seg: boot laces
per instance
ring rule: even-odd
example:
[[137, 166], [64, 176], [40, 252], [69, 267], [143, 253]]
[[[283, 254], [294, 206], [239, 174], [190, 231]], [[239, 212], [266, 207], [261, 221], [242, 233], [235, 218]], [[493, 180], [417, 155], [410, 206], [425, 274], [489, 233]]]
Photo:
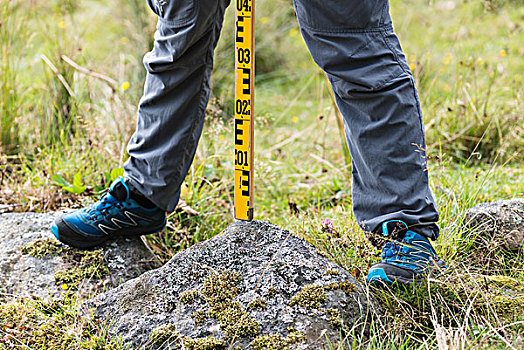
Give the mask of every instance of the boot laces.
[[404, 240], [399, 241], [389, 241], [384, 247], [382, 255], [382, 259], [387, 262], [392, 262], [404, 264], [406, 263], [422, 267], [428, 266], [432, 260], [438, 260], [438, 258], [434, 252], [423, 244], [424, 243], [417, 240], [410, 242]]
[[110, 195], [110, 192], [106, 192], [100, 200], [87, 208], [87, 212], [89, 220], [97, 220], [101, 219], [106, 216], [109, 211], [115, 207], [119, 209], [122, 208], [122, 203], [120, 202], [114, 197]]

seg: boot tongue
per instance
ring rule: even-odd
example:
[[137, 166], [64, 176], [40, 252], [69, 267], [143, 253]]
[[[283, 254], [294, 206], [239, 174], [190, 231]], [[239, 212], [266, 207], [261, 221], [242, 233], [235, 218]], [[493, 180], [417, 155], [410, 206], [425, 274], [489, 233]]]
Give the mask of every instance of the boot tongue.
[[383, 232], [383, 236], [388, 237], [392, 239], [399, 239], [403, 238], [408, 230], [408, 227], [403, 221], [399, 220], [391, 220], [383, 223], [382, 228]]
[[122, 181], [120, 178], [115, 180], [115, 181], [111, 186], [108, 192], [120, 202], [123, 202], [128, 200], [130, 195], [129, 191], [127, 187], [123, 182], [123, 178]]

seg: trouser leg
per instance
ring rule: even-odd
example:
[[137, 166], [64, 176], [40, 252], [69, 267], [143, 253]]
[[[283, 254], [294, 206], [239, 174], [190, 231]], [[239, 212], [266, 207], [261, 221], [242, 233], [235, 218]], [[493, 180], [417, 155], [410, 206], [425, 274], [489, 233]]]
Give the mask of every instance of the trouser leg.
[[180, 187], [191, 165], [203, 127], [205, 111], [210, 92], [210, 79], [213, 62], [213, 54], [222, 26], [224, 12], [230, 0], [147, 0], [151, 8], [159, 16], [153, 50], [146, 54], [143, 60], [147, 73], [143, 96], [139, 104], [137, 128], [128, 145], [129, 160], [124, 164], [126, 182], [135, 190], [166, 211], [174, 211], [179, 198]]
[[356, 218], [363, 229], [369, 232], [378, 231], [382, 222], [393, 219], [400, 219], [427, 237], [436, 239], [439, 232], [437, 223], [439, 217], [434, 200], [429, 188], [426, 164], [424, 128], [418, 96], [411, 73], [392, 27], [387, 0], [294, 0], [301, 31], [313, 58], [327, 74], [334, 90], [338, 107], [344, 117], [347, 140], [352, 155], [353, 195], [353, 207]]

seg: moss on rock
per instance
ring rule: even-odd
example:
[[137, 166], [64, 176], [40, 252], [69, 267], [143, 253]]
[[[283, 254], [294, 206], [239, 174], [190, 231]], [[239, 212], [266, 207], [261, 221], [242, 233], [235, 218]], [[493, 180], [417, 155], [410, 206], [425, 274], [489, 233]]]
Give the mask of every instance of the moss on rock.
[[251, 342], [251, 346], [253, 350], [288, 350], [289, 346], [285, 338], [278, 334], [270, 334], [266, 335], [260, 336], [256, 338]]
[[170, 341], [174, 341], [180, 338], [180, 335], [176, 331], [176, 325], [169, 323], [160, 326], [154, 329], [151, 333], [149, 338], [151, 343], [157, 345], [161, 345], [165, 343]]
[[332, 283], [324, 287], [326, 291], [333, 290], [341, 290], [349, 296], [350, 295], [355, 291], [355, 285], [348, 281], [344, 281], [346, 282]]
[[71, 260], [76, 262], [74, 267], [67, 270], [59, 271], [55, 271], [55, 282], [70, 284], [78, 282], [85, 278], [101, 278], [110, 274], [108, 267], [104, 265], [103, 258], [103, 249], [99, 250], [89, 251], [71, 250], [66, 252], [66, 256], [70, 256]]
[[56, 256], [62, 253], [63, 248], [60, 242], [55, 239], [49, 238], [44, 239], [39, 239], [32, 242], [20, 248], [23, 255], [28, 255], [32, 256], [36, 258], [43, 258], [46, 256]]
[[205, 278], [201, 291], [201, 294], [205, 297], [207, 302], [211, 304], [215, 304], [222, 301], [227, 301], [235, 298], [238, 294], [238, 289], [235, 287], [241, 282], [241, 278], [238, 272], [227, 271], [217, 274], [212, 274]]
[[304, 333], [299, 332], [290, 327], [288, 336], [285, 338], [278, 334], [269, 334], [260, 336], [254, 339], [251, 343], [252, 350], [289, 350], [291, 345], [306, 341], [306, 337]]
[[239, 273], [227, 271], [217, 274], [210, 274], [204, 281], [203, 286], [200, 292], [210, 307], [208, 312], [209, 316], [217, 320], [222, 330], [226, 336], [231, 338], [238, 337], [252, 337], [258, 335], [260, 331], [260, 325], [258, 321], [249, 315], [234, 298], [238, 295], [238, 290], [236, 286], [242, 281]]
[[222, 301], [212, 306], [209, 311], [209, 315], [217, 320], [222, 330], [226, 336], [231, 338], [238, 337], [250, 337], [258, 335], [260, 332], [260, 324], [244, 310], [243, 310], [238, 302], [234, 301]]
[[120, 349], [117, 339], [104, 337], [105, 330], [100, 322], [94, 321], [92, 316], [82, 315], [78, 307], [78, 299], [72, 292], [61, 299], [46, 300], [36, 297], [15, 301], [0, 303], [0, 349], [58, 349], [79, 350], [84, 349], [113, 350]]
[[277, 293], [277, 289], [275, 287], [271, 287], [269, 288], [268, 289], [266, 295], [267, 299], [271, 299], [275, 297]]
[[325, 286], [313, 284], [306, 285], [296, 294], [291, 298], [290, 302], [290, 306], [299, 305], [303, 307], [310, 308], [318, 308], [325, 302], [327, 298], [326, 291], [336, 290], [340, 290], [344, 291], [349, 296], [355, 289], [355, 285], [347, 281], [344, 282], [334, 283]]
[[287, 338], [286, 338], [289, 344], [295, 344], [299, 343], [304, 342], [307, 340], [306, 335], [302, 332], [298, 331], [295, 329], [290, 327], [289, 329], [288, 327], [288, 334]]
[[257, 298], [249, 302], [247, 306], [247, 309], [252, 310], [266, 310], [267, 308], [267, 301], [261, 298]]
[[214, 337], [208, 337], [204, 338], [198, 338], [194, 339], [188, 338], [184, 338], [182, 342], [185, 350], [219, 350], [226, 349], [226, 344], [221, 340]]
[[321, 304], [325, 302], [327, 297], [325, 290], [323, 286], [314, 284], [310, 284], [305, 286], [296, 294], [291, 298], [290, 302], [290, 306], [298, 305], [303, 307], [310, 308], [320, 308]]
[[343, 325], [343, 320], [340, 311], [336, 309], [326, 309], [326, 313], [330, 316], [329, 321], [330, 324], [336, 329], [340, 329]]
[[22, 254], [32, 256], [38, 258], [43, 258], [47, 256], [61, 256], [65, 262], [72, 266], [68, 269], [55, 272], [55, 282], [59, 284], [63, 283], [68, 284], [72, 284], [79, 282], [85, 278], [102, 278], [110, 274], [108, 267], [104, 265], [103, 258], [103, 249], [90, 251], [88, 250], [81, 250], [69, 247], [62, 246], [60, 242], [51, 238], [36, 240], [21, 248]]
[[327, 270], [325, 273], [325, 275], [330, 276], [339, 275], [339, 272], [337, 270], [329, 269], [331, 270]]
[[8, 303], [4, 303], [0, 304], [0, 321], [1, 325], [7, 328], [11, 328], [14, 323], [13, 321], [18, 317], [18, 313], [23, 309], [24, 305], [18, 302], [12, 302]]
[[195, 326], [196, 327], [197, 327], [203, 324], [207, 319], [208, 318], [206, 312], [204, 311], [196, 311], [191, 314], [191, 318], [193, 319]]
[[182, 304], [187, 305], [193, 304], [196, 300], [200, 298], [200, 294], [198, 291], [194, 290], [188, 290], [180, 294], [179, 299]]

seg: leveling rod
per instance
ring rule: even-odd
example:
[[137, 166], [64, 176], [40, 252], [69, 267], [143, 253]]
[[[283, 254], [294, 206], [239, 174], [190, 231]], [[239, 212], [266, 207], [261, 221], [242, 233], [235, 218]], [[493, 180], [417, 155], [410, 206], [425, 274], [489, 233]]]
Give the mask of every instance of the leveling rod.
[[255, 75], [254, 58], [254, 34], [255, 0], [236, 0], [236, 21], [235, 44], [235, 166], [235, 185], [234, 189], [235, 219], [242, 220], [253, 220], [253, 209], [254, 147], [253, 141], [254, 135], [254, 79]]

